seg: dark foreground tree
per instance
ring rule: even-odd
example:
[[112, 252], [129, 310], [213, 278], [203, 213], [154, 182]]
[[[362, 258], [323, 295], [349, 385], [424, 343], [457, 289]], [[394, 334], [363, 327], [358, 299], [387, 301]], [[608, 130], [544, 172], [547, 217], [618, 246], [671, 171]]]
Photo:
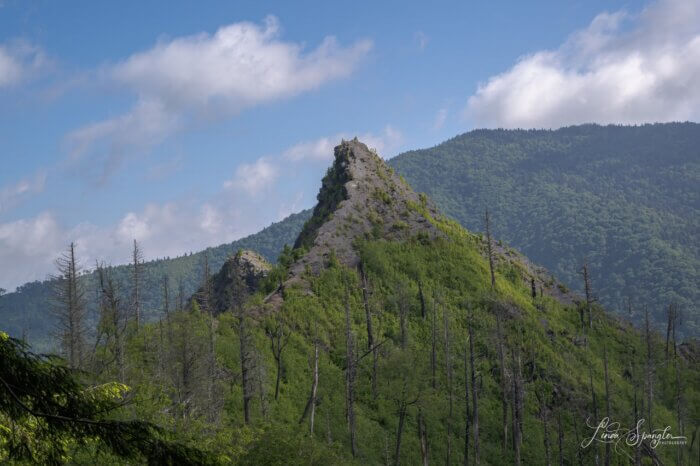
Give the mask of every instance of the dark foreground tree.
[[16, 432], [21, 429], [22, 435], [7, 436], [0, 452], [0, 461], [16, 461], [50, 465], [63, 464], [70, 461], [69, 453], [77, 447], [84, 446], [132, 460], [149, 464], [177, 465], [190, 465], [207, 464], [211, 462], [206, 454], [201, 451], [170, 439], [170, 434], [154, 424], [139, 420], [117, 420], [109, 417], [124, 403], [123, 396], [126, 386], [115, 384], [93, 388], [84, 387], [75, 377], [74, 372], [54, 358], [34, 354], [28, 351], [24, 343], [0, 332], [0, 424], [11, 424]]

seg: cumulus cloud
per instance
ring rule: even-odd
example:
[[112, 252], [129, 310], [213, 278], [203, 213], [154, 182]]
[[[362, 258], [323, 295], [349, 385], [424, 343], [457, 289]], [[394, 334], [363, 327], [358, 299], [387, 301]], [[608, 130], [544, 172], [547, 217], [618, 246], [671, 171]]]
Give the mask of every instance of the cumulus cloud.
[[0, 214], [7, 211], [20, 203], [29, 196], [42, 192], [44, 188], [46, 180], [46, 172], [40, 171], [33, 176], [25, 178], [16, 183], [5, 186], [0, 189]]
[[232, 24], [221, 28], [213, 35], [207, 33], [161, 41], [150, 49], [134, 54], [122, 62], [104, 68], [100, 73], [106, 81], [125, 86], [137, 95], [137, 103], [128, 113], [78, 129], [67, 136], [68, 149], [73, 159], [98, 154], [105, 158], [104, 173], [108, 175], [116, 168], [127, 153], [147, 150], [194, 118], [218, 118], [233, 115], [246, 108], [313, 90], [329, 81], [350, 75], [373, 46], [369, 40], [361, 40], [347, 47], [340, 46], [334, 37], [326, 37], [315, 49], [307, 50], [300, 44], [279, 40], [280, 27], [275, 17], [268, 17], [262, 25], [245, 22]]
[[237, 169], [234, 178], [225, 182], [223, 186], [227, 189], [240, 189], [251, 195], [256, 195], [269, 186], [275, 181], [278, 175], [278, 169], [270, 159], [266, 157], [262, 157], [253, 163], [240, 165]]
[[48, 63], [45, 55], [41, 49], [26, 42], [22, 41], [16, 41], [5, 44], [0, 44], [0, 88], [7, 87], [18, 84], [32, 77], [42, 68]]
[[96, 260], [114, 264], [128, 263], [132, 242], [135, 238], [141, 244], [146, 260], [168, 256], [173, 257], [234, 240], [253, 232], [274, 218], [274, 212], [267, 218], [262, 218], [248, 206], [233, 208], [223, 199], [216, 200], [218, 206], [206, 203], [199, 206], [182, 203], [147, 204], [141, 211], [127, 212], [113, 225], [97, 226], [87, 221], [71, 227], [64, 227], [52, 212], [43, 212], [35, 217], [0, 224], [0, 263], [13, 265], [0, 269], [0, 287], [10, 289], [29, 281], [45, 279], [55, 271], [54, 261], [73, 241], [76, 245], [76, 251], [82, 265], [87, 269], [93, 268]]
[[661, 0], [635, 15], [623, 12], [599, 14], [587, 28], [574, 34], [558, 49], [541, 51], [521, 58], [510, 70], [492, 77], [469, 98], [465, 114], [476, 126], [495, 127], [542, 127], [551, 128], [588, 122], [632, 124], [636, 123], [687, 120], [700, 118], [700, 40], [700, 4], [695, 0]]

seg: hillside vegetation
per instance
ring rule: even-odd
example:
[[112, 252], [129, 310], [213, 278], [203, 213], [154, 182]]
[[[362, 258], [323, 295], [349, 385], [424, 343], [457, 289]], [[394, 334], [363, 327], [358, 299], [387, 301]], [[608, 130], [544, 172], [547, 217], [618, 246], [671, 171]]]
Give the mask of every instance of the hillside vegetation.
[[[346, 177], [330, 170], [326, 180], [343, 186], [327, 186], [318, 197], [323, 206], [328, 193], [343, 193], [333, 208], [316, 210], [297, 249], [286, 249], [253, 291], [235, 266], [249, 267], [255, 256], [241, 251], [216, 280], [204, 272], [196, 298], [163, 312], [156, 322], [138, 327], [106, 290], [100, 310], [100, 341], [80, 364], [91, 384], [118, 382], [128, 386], [130, 403], [113, 416], [121, 420], [137, 419], [168, 430], [167, 443], [191, 458], [203, 454], [202, 463], [225, 464], [580, 464], [692, 464], [700, 453], [695, 426], [700, 416], [698, 347], [637, 330], [607, 314], [598, 304], [578, 303], [513, 250], [501, 249], [436, 212], [424, 196], [418, 196], [358, 141], [349, 141], [336, 148], [337, 167]], [[122, 456], [98, 437], [84, 441], [66, 434], [58, 444], [43, 436], [28, 445], [29, 453], [40, 461], [50, 452], [76, 464], [127, 464]], [[625, 433], [640, 422], [644, 432], [668, 428], [669, 435], [687, 437], [687, 442], [655, 445], [650, 439], [636, 442]], [[615, 444], [586, 443], [604, 418], [619, 424], [625, 439]], [[25, 415], [15, 428], [31, 439], [42, 433], [42, 421]], [[0, 437], [0, 461], [16, 457], [14, 437]], [[377, 220], [395, 216], [405, 219], [398, 229]], [[394, 193], [389, 203], [382, 194], [365, 203], [375, 189]], [[227, 296], [228, 308], [221, 313], [211, 303], [222, 302], [219, 293]], [[149, 452], [126, 452], [146, 460]], [[0, 434], [7, 423], [0, 416]]]
[[666, 324], [666, 310], [672, 302], [679, 306], [684, 317], [681, 331], [690, 336], [700, 336], [700, 287], [700, 190], [700, 125], [693, 122], [636, 126], [610, 126], [584, 125], [555, 130], [477, 130], [458, 136], [432, 148], [407, 152], [388, 161], [418, 191], [426, 192], [446, 214], [473, 231], [484, 231], [483, 214], [486, 207], [491, 211], [494, 235], [522, 252], [536, 263], [544, 266], [571, 288], [583, 291], [580, 267], [587, 259], [591, 272], [594, 292], [605, 306], [621, 315], [628, 315], [630, 299], [633, 320], [641, 324], [646, 306], [659, 326]]

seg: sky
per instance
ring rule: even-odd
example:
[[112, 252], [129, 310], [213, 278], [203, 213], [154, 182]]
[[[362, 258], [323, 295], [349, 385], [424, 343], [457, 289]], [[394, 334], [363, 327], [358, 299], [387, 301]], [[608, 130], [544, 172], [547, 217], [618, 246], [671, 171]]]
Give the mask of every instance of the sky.
[[387, 159], [406, 150], [428, 147], [474, 128], [552, 128], [588, 122], [626, 124], [700, 119], [700, 3], [696, 0], [608, 1], [373, 2], [123, 1], [119, 2], [0, 0], [0, 287], [10, 290], [27, 281], [44, 279], [54, 271], [54, 260], [74, 241], [81, 263], [88, 268], [98, 260], [113, 264], [127, 263], [134, 238], [140, 243], [146, 259], [176, 256], [235, 240], [314, 204], [320, 181], [340, 140], [357, 136]]

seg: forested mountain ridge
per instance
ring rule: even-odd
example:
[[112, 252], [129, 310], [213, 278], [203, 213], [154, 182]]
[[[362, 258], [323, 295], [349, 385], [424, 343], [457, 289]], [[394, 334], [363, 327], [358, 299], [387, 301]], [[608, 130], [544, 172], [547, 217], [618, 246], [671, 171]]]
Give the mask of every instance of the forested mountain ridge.
[[[491, 212], [494, 237], [504, 241], [545, 267], [568, 286], [583, 295], [582, 263], [588, 260], [594, 294], [609, 309], [641, 326], [645, 307], [649, 309], [656, 328], [666, 327], [668, 305], [677, 302], [684, 317], [679, 332], [692, 337], [698, 335], [698, 289], [700, 262], [700, 198], [697, 187], [700, 183], [700, 124], [678, 123], [629, 127], [586, 125], [553, 130], [476, 130], [451, 139], [433, 148], [408, 152], [386, 161], [418, 191], [426, 192], [443, 212], [473, 231], [483, 231], [483, 211], [487, 205]], [[0, 299], [0, 327], [19, 338], [25, 331], [31, 343], [45, 342], [39, 348], [48, 350], [47, 337], [54, 324], [50, 313], [51, 282], [30, 282]], [[255, 250], [274, 263], [284, 244], [293, 244], [305, 221], [312, 216], [311, 209], [292, 216], [248, 238], [209, 249], [211, 268], [215, 270], [239, 248]], [[184, 292], [188, 295], [198, 288], [204, 256], [197, 254], [147, 263], [144, 308], [148, 316], [159, 315], [163, 306], [161, 288], [162, 275], [168, 275], [174, 287], [182, 280]], [[129, 266], [114, 268], [123, 289], [128, 286]], [[94, 275], [88, 275], [86, 289], [94, 290]]]
[[700, 313], [697, 304], [700, 300], [700, 190], [700, 125], [695, 123], [671, 123], [636, 126], [612, 126], [584, 125], [551, 130], [476, 130], [456, 137], [434, 147], [401, 154], [388, 162], [417, 190], [426, 192], [446, 214], [473, 231], [483, 231], [483, 211], [487, 206], [492, 214], [494, 236], [519, 250], [535, 262], [543, 265], [570, 287], [583, 293], [583, 282], [580, 272], [584, 261], [588, 262], [595, 294], [605, 306], [641, 324], [646, 306], [659, 326], [666, 325], [668, 305], [676, 303], [684, 316], [682, 330], [688, 336], [700, 335]]

